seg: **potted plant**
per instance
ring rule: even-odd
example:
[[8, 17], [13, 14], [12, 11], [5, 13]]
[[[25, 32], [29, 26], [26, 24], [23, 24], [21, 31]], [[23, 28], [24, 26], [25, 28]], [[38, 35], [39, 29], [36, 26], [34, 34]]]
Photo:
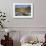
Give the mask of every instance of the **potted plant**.
[[6, 19], [6, 16], [4, 12], [0, 11], [0, 27], [3, 28], [5, 26], [3, 26]]

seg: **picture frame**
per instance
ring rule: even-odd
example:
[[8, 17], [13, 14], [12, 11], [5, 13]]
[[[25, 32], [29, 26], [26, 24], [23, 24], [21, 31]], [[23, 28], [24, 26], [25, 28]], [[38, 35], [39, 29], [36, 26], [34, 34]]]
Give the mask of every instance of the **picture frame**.
[[31, 3], [13, 3], [13, 18], [33, 18], [33, 4]]

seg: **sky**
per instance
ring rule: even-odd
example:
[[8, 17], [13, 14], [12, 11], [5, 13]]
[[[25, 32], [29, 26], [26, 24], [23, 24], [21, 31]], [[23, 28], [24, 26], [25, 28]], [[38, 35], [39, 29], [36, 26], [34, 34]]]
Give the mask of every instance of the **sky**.
[[31, 5], [15, 5], [16, 8], [24, 8], [31, 7]]

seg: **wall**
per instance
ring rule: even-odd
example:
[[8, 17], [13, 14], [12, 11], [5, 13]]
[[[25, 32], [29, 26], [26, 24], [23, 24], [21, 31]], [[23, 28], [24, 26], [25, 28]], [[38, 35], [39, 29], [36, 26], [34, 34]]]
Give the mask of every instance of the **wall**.
[[[0, 10], [3, 10], [1, 11], [6, 12], [6, 14], [8, 22], [6, 22], [5, 26], [8, 27], [46, 27], [46, 7], [45, 3], [46, 5], [46, 0], [0, 0]], [[13, 3], [33, 3], [33, 18], [31, 19], [32, 18], [28, 19], [30, 18], [26, 19], [14, 19], [13, 16]]]

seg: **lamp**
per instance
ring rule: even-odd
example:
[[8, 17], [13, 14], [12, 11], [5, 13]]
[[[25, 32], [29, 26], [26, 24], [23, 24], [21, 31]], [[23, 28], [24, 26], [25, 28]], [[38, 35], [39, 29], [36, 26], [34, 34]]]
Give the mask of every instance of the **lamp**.
[[9, 29], [5, 29], [5, 33], [6, 31], [8, 38], [9, 36], [10, 29], [9, 31]]
[[8, 33], [11, 31], [9, 29], [5, 29], [5, 32]]

